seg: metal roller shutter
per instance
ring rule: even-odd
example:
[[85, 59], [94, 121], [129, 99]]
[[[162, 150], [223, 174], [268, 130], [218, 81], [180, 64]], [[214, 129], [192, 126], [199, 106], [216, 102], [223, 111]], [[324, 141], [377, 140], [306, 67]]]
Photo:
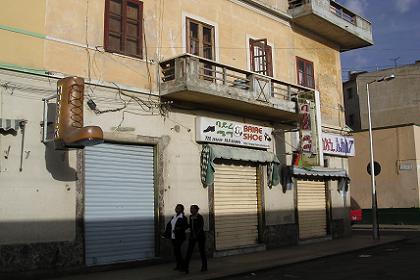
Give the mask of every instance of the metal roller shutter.
[[258, 199], [257, 195], [258, 189], [257, 180], [257, 170], [256, 166], [233, 164], [216, 164], [214, 187], [214, 203], [215, 223], [216, 245], [216, 250], [222, 250], [252, 245], [258, 243]]
[[299, 239], [305, 239], [325, 237], [327, 234], [327, 228], [326, 193], [325, 182], [309, 181], [298, 181], [297, 184], [298, 219], [299, 225]]
[[147, 259], [155, 256], [154, 187], [154, 154], [153, 147], [145, 146], [110, 144], [105, 143], [95, 146], [85, 148], [85, 249], [87, 265], [100, 265], [128, 261]]

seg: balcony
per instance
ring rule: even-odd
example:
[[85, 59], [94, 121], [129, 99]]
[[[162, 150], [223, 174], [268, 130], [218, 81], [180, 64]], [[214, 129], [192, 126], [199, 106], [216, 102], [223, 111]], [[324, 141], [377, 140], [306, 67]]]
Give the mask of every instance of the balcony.
[[349, 10], [340, 4], [332, 0], [289, 0], [289, 13], [293, 17], [292, 21], [297, 25], [309, 30], [339, 45], [341, 51], [345, 51], [369, 46], [373, 44], [372, 29], [372, 25], [369, 21]]
[[192, 104], [203, 109], [225, 112], [265, 120], [269, 120], [281, 122], [293, 122], [297, 120], [296, 102], [291, 99], [299, 93], [306, 92], [313, 90], [279, 81], [271, 77], [261, 75], [188, 54], [184, 54], [168, 60], [161, 62], [162, 79], [161, 86], [161, 99], [175, 101], [175, 103]]

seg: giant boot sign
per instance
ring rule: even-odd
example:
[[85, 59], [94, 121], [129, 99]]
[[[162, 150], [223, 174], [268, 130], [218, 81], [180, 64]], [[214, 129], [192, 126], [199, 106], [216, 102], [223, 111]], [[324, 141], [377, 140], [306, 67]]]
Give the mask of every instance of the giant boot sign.
[[84, 79], [77, 77], [69, 77], [58, 80], [57, 84], [57, 110], [55, 128], [54, 141], [56, 149], [77, 148], [84, 148], [85, 146], [98, 144], [103, 142], [103, 132], [101, 128], [97, 126], [83, 126], [84, 86]]

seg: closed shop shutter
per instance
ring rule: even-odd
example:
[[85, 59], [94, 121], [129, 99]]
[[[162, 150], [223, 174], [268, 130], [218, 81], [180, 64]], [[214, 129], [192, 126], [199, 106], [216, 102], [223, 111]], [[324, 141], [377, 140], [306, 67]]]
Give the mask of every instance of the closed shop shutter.
[[111, 144], [106, 143], [95, 146], [85, 148], [85, 249], [87, 265], [100, 265], [121, 262], [147, 259], [155, 256], [154, 187], [154, 156], [153, 147], [129, 145]]
[[258, 188], [257, 167], [249, 165], [242, 165], [238, 163], [230, 164], [216, 164], [214, 187], [214, 206], [215, 222], [216, 250], [223, 250], [253, 245], [258, 243]]
[[297, 181], [297, 201], [299, 229], [299, 239], [305, 239], [325, 237], [327, 234], [327, 227], [326, 194], [325, 182], [309, 181]]

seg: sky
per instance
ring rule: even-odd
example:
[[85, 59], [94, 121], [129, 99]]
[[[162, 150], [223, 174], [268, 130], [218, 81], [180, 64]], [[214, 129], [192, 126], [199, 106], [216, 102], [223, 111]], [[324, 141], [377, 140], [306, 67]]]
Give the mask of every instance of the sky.
[[371, 21], [373, 25], [374, 46], [350, 51], [342, 53], [342, 61], [343, 79], [347, 79], [348, 71], [374, 71], [378, 69], [393, 67], [395, 63], [393, 59], [400, 58], [396, 61], [398, 65], [413, 64], [416, 60], [420, 60], [420, 0], [337, 0], [348, 8]]

